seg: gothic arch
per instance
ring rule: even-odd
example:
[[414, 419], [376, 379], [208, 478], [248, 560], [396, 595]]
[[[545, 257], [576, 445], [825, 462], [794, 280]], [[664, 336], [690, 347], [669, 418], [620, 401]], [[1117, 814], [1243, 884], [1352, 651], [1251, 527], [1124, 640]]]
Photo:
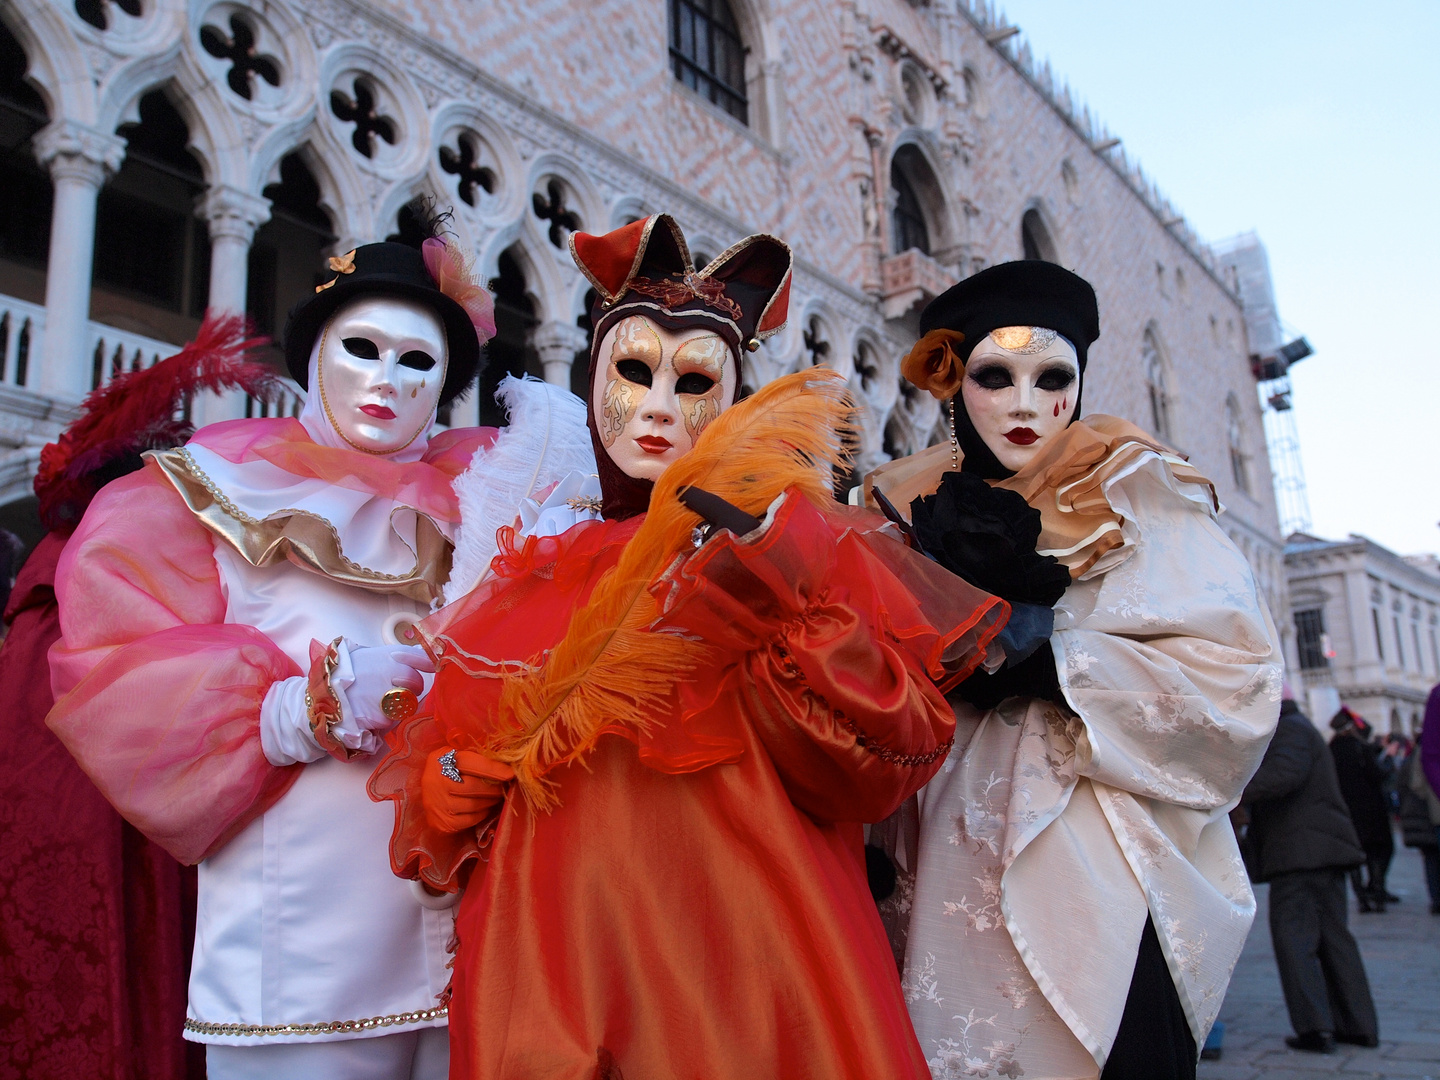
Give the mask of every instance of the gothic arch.
[[283, 145], [267, 146], [267, 155], [274, 155], [264, 174], [258, 190], [280, 181], [280, 161], [291, 152], [298, 155], [314, 178], [320, 190], [320, 207], [330, 219], [337, 239], [335, 246], [336, 252], [343, 252], [376, 239], [377, 225], [370, 198], [358, 175], [344, 155], [338, 154], [318, 126], [312, 123], [303, 132], [304, 137]]
[[[883, 178], [888, 194], [885, 208], [887, 216], [893, 213], [896, 193], [891, 188], [891, 175], [898, 172], [905, 177], [918, 199], [928, 234], [928, 254], [944, 262], [948, 252], [959, 246], [961, 217], [949, 184], [943, 182], [944, 170], [932, 145], [932, 137], [921, 129], [911, 128], [902, 131], [895, 141], [889, 156], [891, 174]], [[896, 250], [892, 233], [890, 255], [903, 253]]]
[[1147, 410], [1142, 413], [1142, 423], [1163, 442], [1173, 446], [1178, 442], [1177, 420], [1179, 412], [1175, 390], [1174, 371], [1157, 323], [1153, 320], [1143, 330], [1140, 351], [1141, 373], [1146, 395]]
[[181, 42], [178, 35], [164, 51], [132, 58], [119, 65], [107, 74], [98, 88], [96, 128], [113, 133], [120, 125], [137, 121], [139, 100], [147, 93], [171, 83], [177, 75], [180, 62]]
[[550, 248], [548, 239], [534, 230], [522, 228], [518, 236], [514, 236], [501, 248], [492, 243], [486, 247], [491, 260], [484, 263], [483, 279], [498, 272], [499, 256], [508, 250], [524, 273], [527, 295], [533, 305], [537, 326], [553, 321], [573, 322], [574, 302], [572, 288], [576, 279], [584, 280], [573, 268], [568, 273], [552, 258], [536, 253]]
[[1022, 212], [1019, 233], [1022, 259], [1036, 259], [1063, 265], [1062, 259], [1053, 220], [1040, 200], [1032, 200]]
[[89, 125], [95, 122], [97, 107], [93, 83], [80, 45], [71, 28], [54, 5], [40, 0], [13, 0], [0, 9], [0, 18], [24, 50], [27, 60], [27, 79], [41, 96], [51, 120], [66, 119]]

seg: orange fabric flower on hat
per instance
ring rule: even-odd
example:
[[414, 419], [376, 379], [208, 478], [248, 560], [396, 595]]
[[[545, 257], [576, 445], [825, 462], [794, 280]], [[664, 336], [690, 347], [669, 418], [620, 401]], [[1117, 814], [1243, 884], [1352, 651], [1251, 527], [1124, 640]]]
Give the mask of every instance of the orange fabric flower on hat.
[[901, 363], [901, 373], [905, 379], [943, 401], [953, 397], [959, 390], [964, 374], [964, 364], [955, 348], [965, 340], [964, 333], [942, 328], [928, 332], [918, 341]]

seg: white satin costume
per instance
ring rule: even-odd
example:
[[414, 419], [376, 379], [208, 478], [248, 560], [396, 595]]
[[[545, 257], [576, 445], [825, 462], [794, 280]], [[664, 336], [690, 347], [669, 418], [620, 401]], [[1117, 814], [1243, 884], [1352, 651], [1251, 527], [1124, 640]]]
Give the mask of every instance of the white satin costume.
[[956, 744], [942, 770], [919, 795], [919, 827], [896, 845], [903, 881], [894, 903], [905, 951], [903, 986], [917, 1034], [936, 1080], [965, 1077], [1092, 1078], [1099, 1075], [1120, 1023], [1147, 913], [1152, 917], [1197, 1047], [1211, 1028], [1256, 909], [1227, 814], [1259, 762], [1276, 721], [1281, 683], [1278, 636], [1245, 559], [1219, 527], [1210, 487], [1176, 478], [1178, 460], [1147, 449], [1118, 468], [1107, 460], [1099, 489], [1119, 517], [1123, 541], [1072, 584], [1058, 604], [1051, 646], [1068, 710], [1038, 699], [1010, 698], [985, 715], [955, 698]]

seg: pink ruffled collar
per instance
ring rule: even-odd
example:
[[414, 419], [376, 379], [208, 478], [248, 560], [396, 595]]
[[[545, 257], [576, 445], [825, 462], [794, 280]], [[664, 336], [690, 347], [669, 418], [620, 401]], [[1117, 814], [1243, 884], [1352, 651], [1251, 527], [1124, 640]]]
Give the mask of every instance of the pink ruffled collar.
[[[438, 522], [457, 524], [461, 517], [451, 481], [467, 467], [476, 452], [493, 444], [499, 431], [494, 428], [461, 428], [442, 432], [431, 437], [420, 461], [398, 462], [352, 450], [318, 445], [298, 419], [242, 419], [211, 424], [197, 432], [188, 445], [203, 448], [234, 466], [232, 480], [257, 471], [245, 469], [246, 464], [262, 462], [279, 469], [299, 482], [319, 480], [355, 492], [365, 493], [422, 513]], [[220, 477], [214, 477], [229, 494], [232, 486]], [[266, 477], [274, 477], [268, 468], [261, 470]], [[254, 486], [241, 482], [241, 488]]]

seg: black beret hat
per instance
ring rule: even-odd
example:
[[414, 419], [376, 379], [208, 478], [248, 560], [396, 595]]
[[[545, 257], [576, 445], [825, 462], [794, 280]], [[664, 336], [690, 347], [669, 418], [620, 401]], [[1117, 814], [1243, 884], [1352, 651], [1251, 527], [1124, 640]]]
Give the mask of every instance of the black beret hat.
[[336, 277], [294, 307], [289, 314], [284, 335], [284, 349], [289, 374], [303, 388], [308, 389], [308, 366], [314, 343], [324, 325], [341, 306], [353, 299], [371, 295], [394, 296], [417, 300], [429, 305], [440, 317], [445, 327], [448, 350], [448, 366], [439, 404], [446, 405], [465, 392], [477, 376], [480, 366], [480, 342], [475, 327], [463, 306], [442, 292], [429, 272], [420, 249], [393, 241], [365, 245], [330, 261]]
[[971, 350], [994, 329], [1011, 326], [1035, 326], [1057, 331], [1074, 345], [1081, 368], [1085, 365], [1088, 346], [1099, 337], [1098, 305], [1093, 287], [1079, 276], [1055, 264], [1039, 260], [1025, 260], [998, 264], [982, 270], [952, 287], [931, 302], [920, 314], [921, 336], [937, 328], [962, 332], [966, 338], [960, 350], [962, 360], [967, 359]]

